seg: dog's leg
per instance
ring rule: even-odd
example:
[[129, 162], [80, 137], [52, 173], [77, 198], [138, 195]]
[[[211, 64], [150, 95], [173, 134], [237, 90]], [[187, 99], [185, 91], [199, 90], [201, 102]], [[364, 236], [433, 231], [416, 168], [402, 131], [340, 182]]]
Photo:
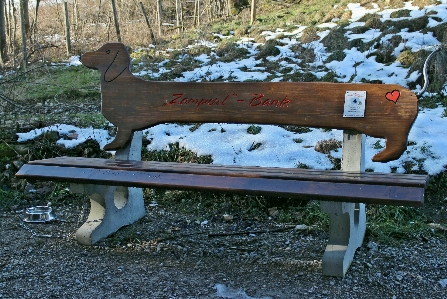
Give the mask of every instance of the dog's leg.
[[117, 134], [114, 140], [110, 143], [104, 146], [104, 150], [115, 150], [121, 148], [123, 148], [129, 141], [132, 134], [132, 130], [126, 128], [118, 127], [117, 132]]

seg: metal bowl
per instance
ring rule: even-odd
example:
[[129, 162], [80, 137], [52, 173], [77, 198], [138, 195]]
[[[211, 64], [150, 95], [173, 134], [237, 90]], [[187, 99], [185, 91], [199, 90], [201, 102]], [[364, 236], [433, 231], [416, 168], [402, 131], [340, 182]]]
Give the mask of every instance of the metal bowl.
[[47, 223], [52, 221], [56, 218], [54, 213], [51, 207], [47, 206], [38, 206], [34, 207], [26, 208], [25, 217], [23, 221], [29, 223]]

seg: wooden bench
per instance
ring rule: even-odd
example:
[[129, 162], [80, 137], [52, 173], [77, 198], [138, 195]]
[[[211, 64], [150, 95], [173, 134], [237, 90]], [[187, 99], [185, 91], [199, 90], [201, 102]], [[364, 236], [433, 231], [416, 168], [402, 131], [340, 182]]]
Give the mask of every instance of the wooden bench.
[[[365, 203], [420, 207], [424, 200], [424, 191], [428, 176], [422, 175], [364, 172], [364, 146], [365, 134], [386, 139], [386, 148], [371, 159], [384, 162], [399, 158], [406, 148], [408, 133], [417, 115], [419, 102], [415, 94], [399, 85], [373, 84], [300, 83], [290, 82], [266, 83], [195, 83], [151, 82], [134, 77], [130, 70], [130, 58], [124, 46], [118, 43], [108, 43], [96, 51], [84, 54], [81, 59], [83, 65], [100, 70], [101, 76], [102, 114], [118, 128], [116, 138], [104, 148], [116, 151], [115, 160], [65, 157], [29, 162], [16, 174], [17, 178], [71, 182], [72, 191], [90, 195], [91, 209], [88, 219], [77, 232], [77, 242], [90, 245], [141, 218], [145, 212], [142, 189], [155, 187], [194, 190], [206, 190], [252, 194], [272, 195], [289, 198], [304, 197], [321, 200], [321, 209], [329, 214], [330, 228], [328, 244], [323, 257], [323, 275], [344, 276], [353, 258], [355, 251], [362, 243], [366, 225]], [[210, 122], [291, 125], [344, 130], [343, 138], [342, 171], [310, 169], [187, 164], [141, 161], [142, 130], [164, 122], [182, 122], [197, 123]]]

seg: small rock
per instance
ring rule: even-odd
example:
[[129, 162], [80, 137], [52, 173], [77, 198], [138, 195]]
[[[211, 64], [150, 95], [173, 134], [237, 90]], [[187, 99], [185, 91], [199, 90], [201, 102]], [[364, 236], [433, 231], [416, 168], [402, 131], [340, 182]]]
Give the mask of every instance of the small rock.
[[442, 287], [442, 288], [446, 288], [447, 286], [447, 279], [443, 279], [439, 280], [439, 282]]
[[49, 131], [45, 133], [44, 132], [43, 137], [46, 139], [51, 142], [54, 142], [58, 140], [59, 138], [60, 140], [59, 133], [56, 131]]
[[308, 229], [308, 226], [304, 224], [300, 224], [302, 225], [298, 225], [294, 228], [297, 230], [304, 230]]
[[14, 148], [17, 153], [21, 155], [24, 155], [28, 153], [28, 147], [24, 145], [15, 145]]
[[24, 189], [26, 191], [24, 192], [31, 193], [35, 193], [36, 191], [36, 187], [34, 185], [27, 182]]
[[25, 163], [19, 160], [17, 160], [12, 162], [16, 169], [20, 169], [24, 164]]
[[378, 250], [378, 245], [374, 242], [369, 242], [367, 245], [368, 249], [372, 252], [374, 252]]
[[77, 140], [78, 138], [78, 134], [76, 133], [71, 133], [67, 134], [67, 139], [72, 140]]
[[224, 221], [229, 221], [233, 220], [234, 217], [232, 215], [228, 214], [224, 214], [223, 217]]
[[270, 216], [272, 217], [276, 217], [279, 213], [278, 208], [276, 207], [271, 207], [273, 208], [269, 208], [268, 211]]

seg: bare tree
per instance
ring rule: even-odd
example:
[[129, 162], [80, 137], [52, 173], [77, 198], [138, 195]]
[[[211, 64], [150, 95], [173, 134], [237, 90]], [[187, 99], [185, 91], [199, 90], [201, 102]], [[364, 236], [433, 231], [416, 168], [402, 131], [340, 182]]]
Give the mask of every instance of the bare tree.
[[251, 23], [252, 25], [255, 21], [256, 17], [256, 2], [257, 2], [256, 0], [252, 0], [251, 3]]
[[157, 20], [159, 31], [159, 35], [161, 36], [163, 35], [162, 24], [162, 0], [157, 0]]
[[[20, 11], [21, 27], [22, 47], [22, 53], [23, 59], [22, 63], [23, 69], [25, 72], [27, 69], [27, 58], [28, 60], [27, 53], [27, 45], [26, 41], [27, 33], [26, 28], [30, 29], [29, 28], [29, 26], [27, 28], [26, 23], [26, 16], [28, 16], [29, 15], [24, 12], [28, 10], [27, 6], [28, 2], [27, 0], [22, 0], [20, 3]], [[29, 21], [28, 24], [29, 25]]]
[[195, 2], [194, 13], [194, 23], [198, 28], [200, 25], [200, 15], [201, 13], [200, 0], [196, 0]]
[[29, 37], [30, 31], [29, 12], [29, 0], [20, 0], [21, 4], [21, 10], [23, 14], [23, 18], [22, 22], [23, 22], [22, 26], [23, 26], [22, 32], [24, 32], [26, 33], [26, 37]]
[[[33, 35], [35, 36], [37, 32], [37, 25], [38, 13], [40, 2], [40, 0], [36, 0], [35, 15], [33, 22], [31, 26], [31, 30], [33, 31]], [[35, 40], [35, 37], [34, 38]]]
[[15, 69], [16, 65], [16, 61], [15, 57], [16, 51], [16, 43], [15, 43], [17, 35], [17, 29], [18, 25], [17, 18], [17, 9], [14, 3], [14, 0], [9, 0], [8, 11], [9, 18], [8, 26], [9, 46], [10, 52], [12, 52], [14, 58], [13, 61], [13, 66]]
[[6, 43], [7, 45], [6, 37], [6, 33], [5, 12], [5, 0], [0, 0], [0, 65], [3, 66], [3, 64], [7, 59], [7, 50]]
[[68, 4], [65, 0], [64, 5], [64, 10], [66, 34], [66, 48], [67, 54], [68, 56], [71, 52], [71, 41], [70, 30], [69, 13], [68, 8]]
[[178, 33], [180, 33], [182, 31], [183, 23], [183, 17], [181, 1], [180, 0], [176, 0], [176, 20]]
[[73, 14], [74, 26], [75, 32], [78, 28], [79, 18], [78, 2], [79, 1], [75, 0], [73, 2]]
[[140, 6], [144, 17], [149, 30], [152, 44], [156, 45], [155, 38], [155, 37], [151, 26], [145, 10], [144, 6], [142, 2], [140, 2]]
[[116, 32], [117, 38], [119, 43], [120, 41], [121, 43], [121, 35], [119, 26], [118, 15], [116, 7], [115, 0], [112, 0], [112, 6], [114, 19]]

